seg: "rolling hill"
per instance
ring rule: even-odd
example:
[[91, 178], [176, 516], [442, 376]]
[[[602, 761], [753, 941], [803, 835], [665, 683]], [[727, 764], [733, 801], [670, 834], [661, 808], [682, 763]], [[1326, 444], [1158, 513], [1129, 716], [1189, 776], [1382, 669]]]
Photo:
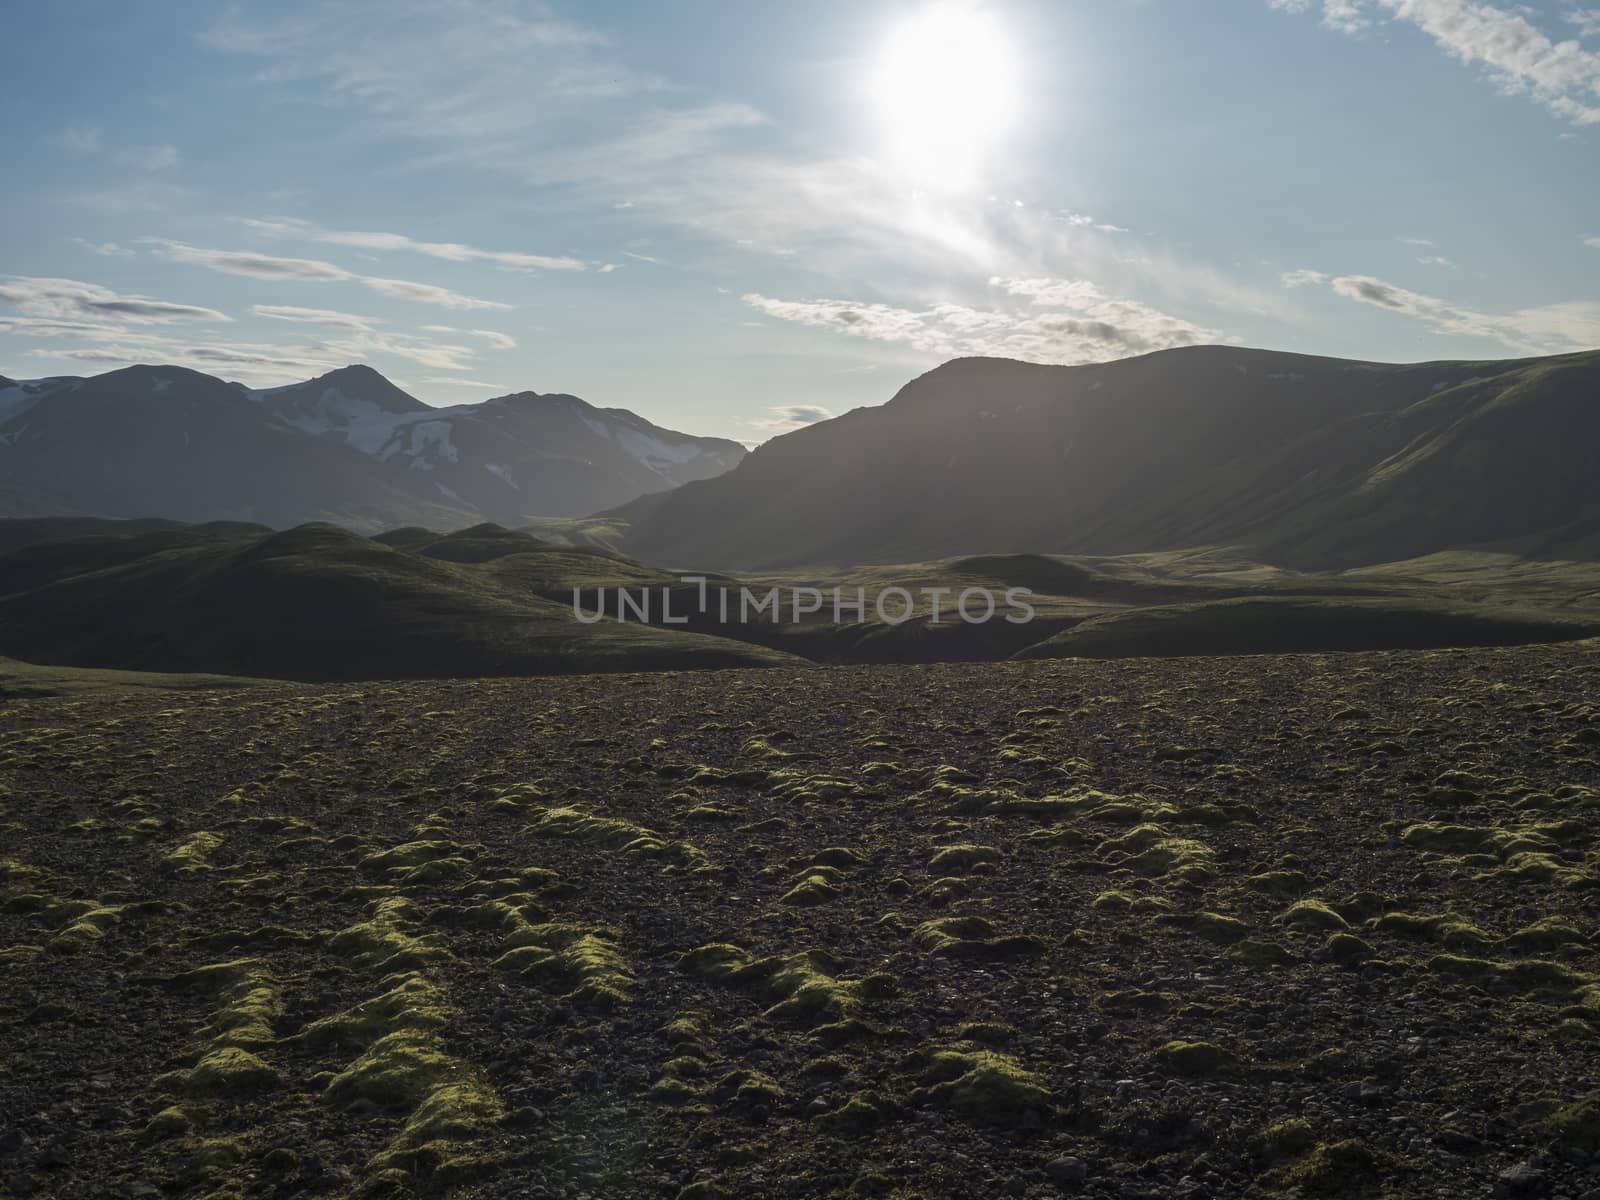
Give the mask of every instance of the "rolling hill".
[[573, 621], [570, 605], [548, 597], [565, 591], [568, 576], [592, 583], [656, 583], [661, 573], [602, 553], [556, 549], [561, 562], [541, 566], [537, 541], [493, 527], [434, 537], [413, 553], [322, 523], [285, 530], [223, 537], [202, 529], [156, 529], [33, 543], [0, 556], [0, 652], [32, 663], [163, 672], [207, 671], [235, 675], [312, 680], [524, 675], [765, 665], [799, 661], [786, 653], [720, 637], [611, 621], [587, 625]]
[[26, 382], [0, 379], [0, 515], [159, 518], [190, 522], [245, 521], [280, 527], [324, 520], [365, 532], [413, 524], [448, 530], [492, 520], [513, 524], [541, 517], [575, 517], [726, 471], [745, 454], [738, 443], [665, 430], [626, 410], [597, 408], [573, 396], [522, 392], [472, 404], [432, 409], [366, 366], [346, 367], [302, 384], [253, 391], [183, 367], [137, 366], [89, 378], [67, 377]]
[[1593, 470], [1592, 447], [1600, 436], [1600, 353], [1525, 360], [1387, 365], [1215, 346], [1178, 349], [1109, 363], [1064, 368], [994, 359], [958, 359], [921, 376], [881, 407], [860, 409], [769, 441], [725, 475], [633, 502], [606, 515], [630, 524], [621, 548], [648, 561], [742, 569], [835, 563], [904, 562], [971, 553], [1124, 554], [1203, 546], [1236, 546], [1260, 560], [1308, 569], [1332, 569], [1415, 557], [1455, 547], [1496, 543], [1523, 553], [1593, 557], [1600, 549], [1600, 473]]

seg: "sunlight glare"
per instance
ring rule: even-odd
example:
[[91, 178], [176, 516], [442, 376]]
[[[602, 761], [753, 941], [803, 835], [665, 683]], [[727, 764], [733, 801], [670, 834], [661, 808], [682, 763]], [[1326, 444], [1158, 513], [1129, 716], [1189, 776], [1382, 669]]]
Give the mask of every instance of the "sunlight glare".
[[873, 80], [873, 95], [883, 124], [888, 150], [896, 166], [906, 171], [917, 186], [957, 191], [974, 185], [985, 160], [1008, 131], [1015, 117], [1016, 57], [997, 19], [977, 0], [940, 0], [892, 29]]

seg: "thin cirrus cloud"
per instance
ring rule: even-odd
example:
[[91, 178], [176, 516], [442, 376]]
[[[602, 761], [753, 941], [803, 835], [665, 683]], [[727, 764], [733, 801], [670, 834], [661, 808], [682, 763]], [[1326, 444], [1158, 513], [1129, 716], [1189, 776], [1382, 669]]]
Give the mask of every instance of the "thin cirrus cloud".
[[[1557, 116], [1579, 125], [1600, 124], [1600, 52], [1585, 49], [1577, 40], [1558, 41], [1531, 21], [1525, 10], [1509, 10], [1476, 0], [1321, 0], [1323, 24], [1345, 33], [1361, 32], [1382, 15], [1413, 25], [1432, 38], [1438, 47], [1465, 64], [1486, 68], [1492, 81], [1505, 93], [1529, 96]], [[1312, 0], [1267, 0], [1272, 8], [1303, 13], [1312, 7]], [[1574, 21], [1584, 33], [1589, 31], [1589, 13], [1577, 9]]]
[[989, 284], [1009, 296], [1029, 301], [1029, 308], [1022, 311], [941, 303], [919, 310], [878, 303], [861, 304], [840, 300], [780, 300], [749, 292], [743, 302], [771, 317], [873, 340], [904, 344], [927, 354], [946, 357], [975, 355], [1017, 358], [1036, 362], [1072, 364], [1102, 361], [1155, 350], [1223, 341], [1223, 335], [1138, 302], [1109, 297], [1087, 280], [994, 277]]
[[356, 282], [373, 291], [399, 299], [457, 309], [509, 310], [512, 305], [472, 297], [433, 285], [404, 280], [362, 275], [322, 260], [282, 257], [247, 251], [231, 251], [196, 247], [167, 239], [146, 238], [141, 240], [169, 259], [222, 273], [260, 279], [320, 282]]
[[252, 305], [250, 310], [254, 315], [270, 319], [294, 323], [353, 329], [360, 331], [371, 331], [375, 323], [373, 319], [333, 310], [292, 306]]
[[12, 302], [24, 315], [49, 318], [87, 317], [136, 324], [148, 324], [181, 321], [229, 322], [233, 319], [214, 309], [137, 295], [123, 294], [102, 286], [73, 279], [9, 276], [0, 280], [0, 299]]
[[1326, 284], [1337, 296], [1421, 321], [1439, 334], [1493, 340], [1516, 352], [1530, 355], [1567, 352], [1586, 349], [1600, 342], [1600, 302], [1566, 302], [1517, 310], [1509, 313], [1488, 313], [1419, 293], [1369, 275], [1332, 275], [1310, 270], [1298, 270], [1282, 276], [1286, 287]]
[[553, 256], [519, 252], [489, 250], [461, 243], [420, 241], [399, 233], [329, 230], [307, 221], [289, 218], [265, 219], [241, 218], [239, 223], [268, 236], [377, 251], [410, 252], [452, 262], [482, 262], [519, 270], [583, 271], [587, 265], [583, 260], [567, 256]]
[[496, 331], [481, 329], [469, 329], [463, 330], [453, 326], [446, 325], [430, 324], [421, 327], [426, 332], [459, 334], [463, 333], [479, 338], [495, 349], [508, 350], [517, 348], [517, 341], [509, 335]]

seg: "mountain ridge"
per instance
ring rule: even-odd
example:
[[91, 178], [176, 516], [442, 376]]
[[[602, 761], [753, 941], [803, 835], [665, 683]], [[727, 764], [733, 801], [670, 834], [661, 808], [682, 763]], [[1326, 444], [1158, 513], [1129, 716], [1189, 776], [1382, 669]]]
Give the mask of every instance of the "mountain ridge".
[[1600, 486], [1584, 452], [1600, 431], [1600, 352], [1531, 359], [1390, 365], [1212, 345], [1177, 349], [1108, 363], [1066, 367], [979, 358], [951, 360], [903, 386], [890, 401], [774, 438], [724, 476], [633, 501], [605, 515], [631, 523], [621, 548], [650, 561], [741, 569], [820, 564], [910, 561], [978, 553], [1115, 554], [1240, 545], [1273, 562], [1316, 568], [1395, 560], [1457, 546], [1545, 538], [1566, 527], [1583, 555], [1600, 551]]
[[300, 383], [256, 390], [184, 367], [140, 364], [97, 375], [0, 382], [0, 514], [251, 521], [281, 527], [322, 519], [365, 532], [411, 524], [451, 530], [491, 519], [512, 525], [536, 518], [574, 517], [725, 471], [742, 459], [745, 448], [728, 439], [700, 437], [661, 427], [628, 410], [599, 408], [575, 396], [526, 391], [440, 408], [426, 405], [365, 364], [353, 364]]

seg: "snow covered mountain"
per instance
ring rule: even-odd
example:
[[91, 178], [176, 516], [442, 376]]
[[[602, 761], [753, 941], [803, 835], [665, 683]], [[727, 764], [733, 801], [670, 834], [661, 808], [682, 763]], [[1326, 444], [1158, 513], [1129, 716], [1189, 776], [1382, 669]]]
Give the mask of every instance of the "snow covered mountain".
[[250, 520], [278, 526], [328, 519], [362, 532], [412, 523], [445, 530], [488, 520], [510, 525], [534, 517], [581, 515], [730, 470], [745, 456], [742, 445], [723, 439], [694, 437], [661, 428], [626, 410], [596, 408], [573, 396], [517, 393], [474, 404], [432, 409], [366, 366], [349, 366], [301, 384], [256, 391], [179, 367], [138, 366], [89, 378], [67, 377], [21, 382], [0, 377], [0, 515], [159, 516], [191, 521]]

